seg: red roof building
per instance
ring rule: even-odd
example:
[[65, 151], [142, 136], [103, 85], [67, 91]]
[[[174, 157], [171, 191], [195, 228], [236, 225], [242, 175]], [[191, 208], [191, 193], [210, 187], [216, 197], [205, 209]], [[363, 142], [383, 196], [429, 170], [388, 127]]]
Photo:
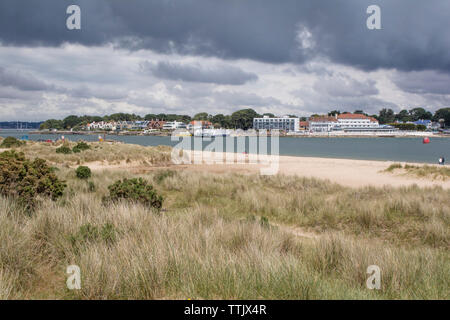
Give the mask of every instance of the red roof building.
[[147, 126], [148, 129], [162, 129], [162, 128], [166, 122], [167, 121], [157, 120], [150, 120]]

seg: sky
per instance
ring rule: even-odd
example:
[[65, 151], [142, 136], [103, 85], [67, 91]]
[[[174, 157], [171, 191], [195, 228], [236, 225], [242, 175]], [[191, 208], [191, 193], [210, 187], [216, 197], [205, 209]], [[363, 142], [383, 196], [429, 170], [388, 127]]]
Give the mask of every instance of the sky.
[[[450, 106], [450, 1], [438, 0], [230, 0], [0, 0], [0, 121], [42, 121], [50, 118], [61, 119], [69, 115], [101, 115], [123, 112], [140, 114], [159, 113], [195, 114], [201, 112], [230, 114], [238, 109], [253, 108], [259, 113], [292, 114], [303, 116], [335, 110], [347, 111], [362, 110], [372, 115], [384, 107], [397, 111], [421, 106], [431, 111]], [[81, 8], [81, 30], [67, 30], [67, 7], [74, 4]], [[370, 15], [366, 11], [369, 5], [378, 5], [381, 10], [381, 30], [369, 30], [365, 22]]]

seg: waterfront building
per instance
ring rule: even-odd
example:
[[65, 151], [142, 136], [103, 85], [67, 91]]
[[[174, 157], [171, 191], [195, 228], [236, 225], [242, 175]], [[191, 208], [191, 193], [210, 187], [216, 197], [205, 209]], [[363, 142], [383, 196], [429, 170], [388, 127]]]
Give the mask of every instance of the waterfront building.
[[378, 128], [379, 126], [379, 122], [375, 118], [371, 117], [361, 114], [353, 114], [347, 113], [349, 114], [341, 114], [336, 116], [337, 121], [339, 126], [341, 129], [358, 128], [362, 129], [365, 128]]
[[338, 129], [338, 121], [336, 117], [328, 116], [318, 116], [314, 117], [309, 118], [309, 130], [313, 132], [329, 132]]
[[419, 119], [421, 120], [418, 120], [414, 122], [412, 122], [416, 125], [422, 125], [426, 127], [427, 129], [431, 129], [433, 124], [431, 120], [425, 120]]
[[253, 129], [258, 130], [274, 130], [295, 131], [299, 131], [299, 118], [291, 118], [287, 116], [284, 116], [280, 118], [270, 118], [269, 116], [265, 116], [262, 118], [253, 118]]
[[309, 120], [309, 128], [310, 132], [332, 132], [355, 133], [385, 133], [394, 134], [399, 130], [389, 125], [380, 125], [377, 119], [361, 114], [353, 114], [347, 113], [333, 116], [321, 116], [311, 117]]
[[212, 129], [214, 128], [212, 123], [210, 121], [206, 121], [200, 120], [202, 121], [197, 120], [193, 120], [195, 121], [191, 121], [187, 126], [187, 129], [191, 131], [201, 130], [208, 129]]
[[186, 129], [187, 127], [185, 123], [176, 121], [169, 121], [164, 124], [162, 128], [164, 130], [171, 130], [182, 129]]
[[87, 131], [88, 130], [116, 130], [117, 123], [115, 122], [104, 122], [106, 121], [97, 122], [93, 121], [95, 122], [89, 123], [86, 126]]
[[132, 124], [132, 129], [135, 130], [143, 130], [147, 128], [148, 127], [149, 121], [145, 121], [147, 120], [143, 121], [134, 121], [133, 126]]
[[305, 131], [309, 130], [309, 121], [299, 121], [299, 130], [301, 131]]
[[166, 121], [161, 121], [163, 120], [155, 119], [157, 120], [153, 120], [149, 121], [149, 122], [147, 126], [148, 129], [158, 130], [162, 129]]

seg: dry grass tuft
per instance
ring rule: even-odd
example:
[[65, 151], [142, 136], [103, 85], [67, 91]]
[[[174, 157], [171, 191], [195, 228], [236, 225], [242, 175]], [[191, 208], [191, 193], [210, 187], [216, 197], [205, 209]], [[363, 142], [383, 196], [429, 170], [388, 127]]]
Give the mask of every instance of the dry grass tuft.
[[423, 166], [406, 164], [404, 165], [398, 163], [394, 163], [388, 167], [385, 171], [388, 172], [395, 172], [400, 169], [402, 173], [422, 178], [430, 178], [436, 180], [442, 180], [444, 181], [450, 178], [450, 168], [443, 166], [421, 165]]

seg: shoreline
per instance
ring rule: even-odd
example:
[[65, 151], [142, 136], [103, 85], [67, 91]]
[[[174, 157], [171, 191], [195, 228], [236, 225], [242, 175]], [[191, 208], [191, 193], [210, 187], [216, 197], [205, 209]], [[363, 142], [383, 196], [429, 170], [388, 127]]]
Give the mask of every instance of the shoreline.
[[[431, 132], [413, 132], [415, 133], [393, 134], [331, 134], [327, 134], [315, 133], [315, 134], [279, 135], [280, 138], [406, 138], [421, 137], [444, 138], [450, 138], [450, 134], [438, 134]], [[44, 131], [46, 132], [38, 131], [29, 131], [28, 134], [35, 135], [88, 135], [125, 136], [154, 136], [171, 137], [171, 132], [159, 132], [151, 134], [144, 134], [141, 132], [136, 133], [134, 132], [126, 132], [116, 133], [100, 131]], [[244, 135], [231, 135], [228, 137], [245, 137], [256, 136], [254, 135]]]

